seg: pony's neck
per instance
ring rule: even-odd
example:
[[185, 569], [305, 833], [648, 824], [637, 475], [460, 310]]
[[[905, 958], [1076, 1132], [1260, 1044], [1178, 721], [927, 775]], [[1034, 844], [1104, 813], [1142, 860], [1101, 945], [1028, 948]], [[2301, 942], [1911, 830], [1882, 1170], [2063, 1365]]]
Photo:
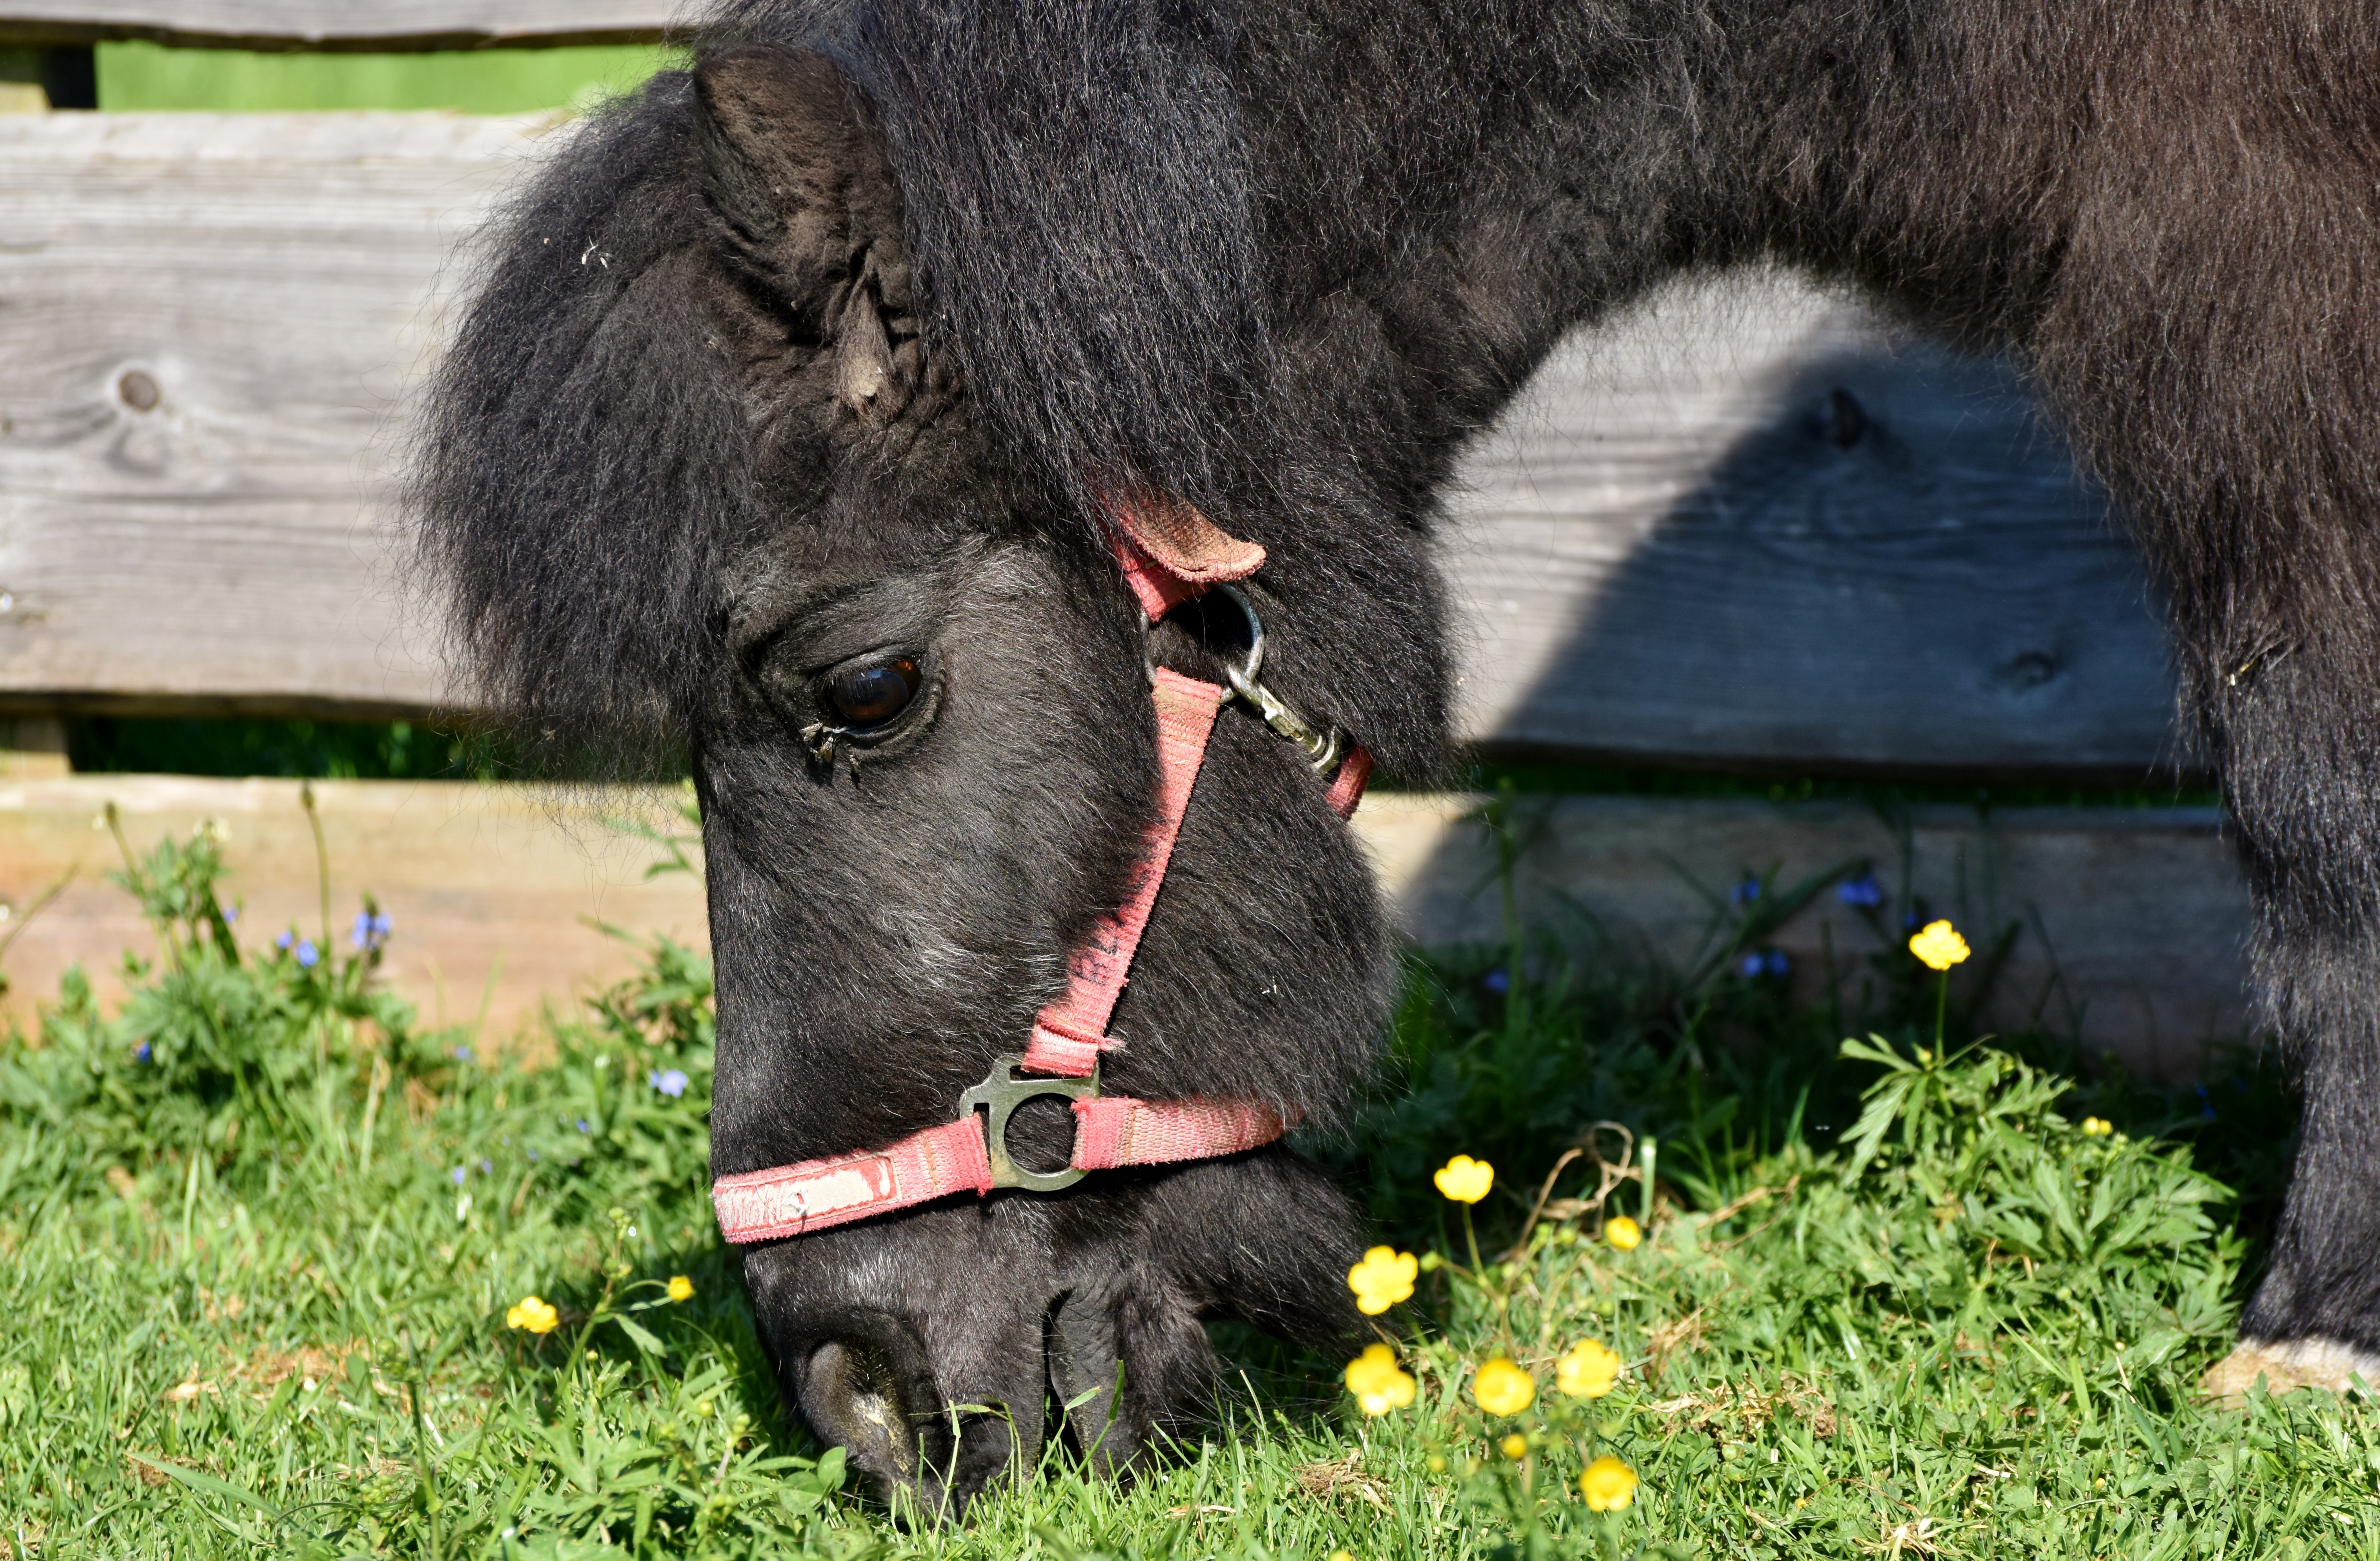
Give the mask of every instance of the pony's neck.
[[1768, 260], [1858, 284], [1971, 344], [2021, 340], [2032, 301], [2055, 265], [2060, 217], [2056, 146], [2010, 128], [2047, 115], [2042, 94], [2082, 90], [1997, 37], [1967, 37], [1957, 16], [1852, 17], [1788, 0], [1724, 0], [1695, 6], [1524, 0], [1497, 8], [1450, 0], [1299, 0], [1252, 11], [1242, 65], [1277, 327], [1292, 352], [1355, 367], [1370, 418], [1406, 438], [1417, 490], [1441, 478], [1464, 439], [1487, 425], [1559, 340], [1680, 272]]
[[1291, 360], [1321, 359], [1317, 374], [1363, 396], [1372, 423], [1395, 430], [1415, 468], [1407, 476], [1417, 493], [1436, 484], [1466, 436], [1487, 426], [1565, 332], [1622, 304], [1701, 254], [1718, 227], [1700, 164], [1709, 156], [1710, 63], [1682, 45], [1675, 11], [1540, 3], [1489, 9], [1446, 0], [1378, 6], [1361, 0], [1305, 0], [1283, 6], [1252, 7], [1240, 67], [1258, 179], [1262, 248], [1274, 268], [1274, 322]]

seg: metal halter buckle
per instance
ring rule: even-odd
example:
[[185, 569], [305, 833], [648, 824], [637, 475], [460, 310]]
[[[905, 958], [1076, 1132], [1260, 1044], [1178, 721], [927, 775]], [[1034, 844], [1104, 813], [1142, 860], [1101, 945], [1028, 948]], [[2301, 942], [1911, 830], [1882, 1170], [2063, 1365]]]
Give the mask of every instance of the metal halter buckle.
[[1014, 1073], [1023, 1063], [1022, 1053], [999, 1057], [986, 1080], [958, 1096], [959, 1119], [964, 1119], [980, 1107], [989, 1113], [984, 1131], [993, 1188], [1019, 1187], [1035, 1192], [1054, 1192], [1073, 1185], [1087, 1173], [1071, 1165], [1051, 1172], [1035, 1172], [1017, 1166], [1004, 1142], [1009, 1120], [1018, 1106], [1036, 1097], [1055, 1096], [1072, 1101], [1094, 1098], [1099, 1094], [1097, 1063], [1088, 1078], [1016, 1078]]

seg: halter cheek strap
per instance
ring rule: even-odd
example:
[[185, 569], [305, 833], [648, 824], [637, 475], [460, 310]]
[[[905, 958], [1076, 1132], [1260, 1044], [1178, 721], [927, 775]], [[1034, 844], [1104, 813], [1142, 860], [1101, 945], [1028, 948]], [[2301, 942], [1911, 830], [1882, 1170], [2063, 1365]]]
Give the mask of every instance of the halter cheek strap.
[[1145, 838], [1144, 854], [1133, 884], [1121, 905], [1102, 918], [1070, 962], [1066, 992], [1038, 1014], [1023, 1059], [1025, 1069], [1077, 1078], [1093, 1072], [1099, 1052], [1116, 1045], [1105, 1035], [1165, 874], [1225, 690], [1162, 667], [1153, 673], [1159, 750], [1158, 813]]
[[[1160, 667], [1151, 674], [1159, 739], [1158, 815], [1148, 829], [1142, 861], [1121, 905], [1104, 916], [1070, 962], [1066, 991], [1038, 1014], [1024, 1053], [1000, 1059], [986, 1081], [962, 1096], [959, 1119], [870, 1151], [723, 1177], [713, 1182], [713, 1200], [722, 1236], [734, 1245], [816, 1232], [968, 1190], [980, 1194], [1006, 1185], [1054, 1192], [1091, 1171], [1213, 1157], [1252, 1149], [1280, 1138], [1290, 1124], [1269, 1107], [1245, 1100], [1148, 1101], [1098, 1094], [1099, 1056], [1122, 1045], [1105, 1034], [1159, 892], [1220, 707], [1232, 694], [1210, 684]], [[1262, 547], [1229, 537], [1194, 508], [1168, 501], [1115, 505], [1119, 562], [1150, 621], [1213, 585], [1245, 578], [1265, 562]], [[1045, 1095], [1068, 1097], [1076, 1122], [1074, 1148], [1065, 1170], [1038, 1174], [1014, 1166], [1004, 1144], [1009, 1116], [1022, 1101]], [[1354, 746], [1340, 763], [1327, 797], [1342, 817], [1352, 813], [1371, 770], [1369, 754]], [[1020, 1080], [1018, 1070], [1050, 1077]]]

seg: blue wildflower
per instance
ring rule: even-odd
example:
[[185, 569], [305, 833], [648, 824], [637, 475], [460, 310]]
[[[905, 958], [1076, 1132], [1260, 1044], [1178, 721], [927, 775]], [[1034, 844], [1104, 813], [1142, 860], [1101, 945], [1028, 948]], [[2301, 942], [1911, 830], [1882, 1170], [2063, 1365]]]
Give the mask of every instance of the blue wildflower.
[[650, 1073], [649, 1081], [653, 1089], [674, 1099], [682, 1096], [688, 1083], [688, 1076], [681, 1070], [673, 1069]]
[[1757, 877], [1746, 873], [1731, 892], [1731, 899], [1738, 904], [1747, 904], [1756, 902], [1762, 893], [1762, 883]]
[[152, 1056], [151, 1042], [143, 1041], [139, 1046], [134, 1054], [137, 1061], [143, 1064], [150, 1063]]
[[467, 1180], [468, 1172], [468, 1167], [458, 1166], [453, 1169], [450, 1174], [452, 1181], [458, 1186], [463, 1185]]
[[453, 1056], [457, 1060], [468, 1063], [474, 1061], [474, 1055], [471, 1047], [467, 1045], [457, 1045], [453, 1049]]
[[592, 1133], [589, 1122], [582, 1118], [577, 1119], [576, 1123], [577, 1131], [583, 1134]]
[[301, 939], [296, 944], [295, 958], [301, 967], [311, 968], [319, 962], [320, 954], [316, 947], [310, 940]]
[[1503, 968], [1498, 968], [1488, 973], [1483, 979], [1483, 984], [1490, 992], [1500, 995], [1507, 993], [1511, 986], [1509, 974]]
[[223, 920], [227, 924], [237, 923], [240, 914], [240, 908], [236, 905], [225, 907], [219, 907]]
[[1773, 948], [1766, 951], [1764, 958], [1765, 973], [1772, 977], [1782, 978], [1788, 974], [1790, 967], [1789, 958], [1782, 950]]
[[295, 938], [294, 932], [285, 930], [274, 939], [275, 947], [283, 950], [287, 950], [292, 947]]
[[1869, 873], [1839, 884], [1837, 892], [1840, 900], [1846, 905], [1863, 908], [1875, 908], [1882, 903], [1883, 892], [1873, 874]]
[[1764, 956], [1757, 951], [1745, 954], [1740, 963], [1741, 972], [1747, 978], [1756, 977], [1763, 974], [1765, 967]]
[[492, 1162], [486, 1158], [482, 1158], [478, 1163], [478, 1167], [482, 1175], [492, 1174]]
[[533, 1147], [528, 1150], [528, 1158], [534, 1163], [541, 1161], [541, 1153]]
[[2206, 1086], [2203, 1083], [2196, 1086], [2196, 1092], [2202, 1103], [2202, 1116], [2204, 1119], [2213, 1120], [2217, 1119], [2217, 1113], [2211, 1102]]

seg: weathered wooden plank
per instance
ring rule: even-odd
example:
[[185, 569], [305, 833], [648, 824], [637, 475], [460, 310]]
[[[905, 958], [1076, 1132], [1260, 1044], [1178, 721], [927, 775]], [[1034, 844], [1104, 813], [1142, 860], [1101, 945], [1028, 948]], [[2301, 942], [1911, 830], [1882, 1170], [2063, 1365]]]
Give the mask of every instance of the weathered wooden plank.
[[[2241, 1041], [2251, 1027], [2242, 943], [2250, 918], [2246, 889], [2216, 808], [2025, 808], [1989, 813], [1940, 804], [1911, 809], [1896, 825], [1862, 804], [1585, 797], [1521, 801], [1526, 848], [1515, 883], [1526, 925], [1573, 947], [1591, 926], [1619, 948], [1682, 965], [1692, 959], [1743, 875], [1774, 873], [1784, 887], [1852, 860], [1866, 859], [1888, 894], [1913, 889], [1933, 914], [1951, 917], [1979, 947], [2013, 923], [2018, 936], [1985, 1012], [2003, 1030], [2040, 1024], [2154, 1077], [2190, 1078], [2213, 1041]], [[1479, 798], [1386, 793], [1368, 798], [1355, 819], [1405, 931], [1426, 946], [1502, 939], [1491, 852], [1480, 827], [1461, 822]], [[1779, 930], [1773, 945], [1789, 955], [1795, 996], [1822, 1001], [1831, 956], [1840, 999], [1851, 1009], [1882, 941], [1852, 910], [1828, 893]]]
[[2169, 651], [2136, 556], [2009, 368], [1888, 330], [1872, 310], [1786, 277], [1754, 272], [1695, 290], [1677, 289], [1557, 356], [1470, 463], [1450, 562], [1475, 637], [1462, 692], [1466, 729], [1504, 748], [1737, 768], [1957, 775], [2066, 774], [2136, 782], [2175, 760]]
[[370, 50], [406, 50], [659, 41], [686, 8], [663, 0], [0, 0], [0, 45], [79, 43], [139, 38], [177, 45]]
[[[707, 915], [699, 883], [686, 874], [641, 877], [662, 852], [606, 823], [627, 817], [662, 829], [674, 825], [674, 792], [628, 788], [571, 795], [505, 784], [364, 781], [316, 783], [333, 879], [333, 937], [344, 939], [363, 891], [372, 892], [395, 925], [383, 968], [395, 989], [418, 1004], [426, 1019], [481, 1024], [486, 1041], [501, 1044], [533, 1023], [546, 1002], [567, 1013], [574, 996], [627, 974], [633, 950], [586, 924], [590, 918], [707, 948]], [[0, 902], [22, 916], [49, 886], [72, 874], [64, 893], [25, 926], [6, 954], [7, 1009], [29, 1023], [39, 1002], [55, 1000], [63, 970], [79, 962], [106, 1004], [121, 1000], [120, 952], [155, 949], [130, 897], [103, 877], [120, 865], [118, 848], [96, 819], [113, 800], [133, 850], [145, 853], [162, 837], [185, 838], [206, 817], [226, 826], [227, 895], [245, 903], [237, 930], [249, 940], [269, 939], [285, 926], [318, 937], [322, 916], [313, 843], [295, 781], [115, 775], [43, 779], [0, 776]]]
[[[1625, 760], [1755, 768], [2138, 780], [2173, 758], [2165, 646], [2134, 558], [2005, 368], [1890, 334], [1866, 311], [1787, 278], [1759, 273], [1668, 296], [1558, 354], [1528, 397], [1465, 465], [1450, 560], [1464, 611], [1463, 730], [1492, 746]], [[414, 115], [212, 115], [37, 116], [0, 124], [0, 700], [43, 708], [395, 713], [436, 702], [439, 676], [395, 613], [387, 498], [406, 394], [436, 348], [448, 251], [533, 150], [541, 123]]]
[[[511, 785], [332, 781], [316, 786], [333, 867], [334, 931], [369, 889], [396, 922], [386, 969], [394, 985], [429, 1013], [468, 1022], [488, 1002], [487, 1036], [510, 1037], [551, 1003], [625, 973], [628, 951], [584, 926], [588, 916], [702, 945], [707, 923], [698, 886], [689, 876], [640, 877], [658, 851], [603, 822], [625, 816], [667, 824], [674, 793], [630, 788], [561, 795]], [[1908, 883], [1974, 936], [2021, 922], [2015, 954], [1998, 989], [2000, 1023], [2022, 1023], [2032, 1014], [2153, 1074], [2188, 1076], [2210, 1038], [2237, 1038], [2247, 1028], [2240, 941], [2247, 918], [2246, 895], [2212, 810], [2026, 809], [1980, 818], [1970, 809], [1918, 808], [1907, 819]], [[113, 799], [137, 851], [212, 817], [229, 826], [225, 853], [249, 937], [320, 925], [315, 856], [295, 782], [128, 776], [0, 777], [0, 902], [19, 914], [69, 869], [73, 882], [7, 951], [8, 1006], [24, 1021], [78, 960], [115, 1001], [118, 952], [150, 946], [128, 897], [103, 879], [118, 854], [93, 817]], [[1778, 870], [1785, 882], [1853, 858], [1871, 858], [1888, 889], [1902, 883], [1902, 839], [1872, 811], [1853, 805], [1587, 798], [1551, 802], [1535, 820], [1518, 886], [1528, 922], [1560, 941], [1575, 941], [1588, 914], [1624, 956], [1686, 960], [1742, 873]], [[1377, 793], [1355, 816], [1404, 935], [1427, 947], [1501, 938], [1484, 835], [1462, 818], [1477, 799]], [[1842, 971], [1859, 970], [1877, 941], [1848, 909], [1828, 896], [1780, 932], [1800, 996], [1820, 998], [1827, 942]]]
[[0, 690], [62, 708], [380, 715], [421, 709], [439, 698], [437, 672], [403, 632], [389, 539], [398, 411], [440, 329], [435, 282], [456, 243], [533, 150], [540, 121], [361, 113], [354, 115], [78, 115], [0, 120]]

